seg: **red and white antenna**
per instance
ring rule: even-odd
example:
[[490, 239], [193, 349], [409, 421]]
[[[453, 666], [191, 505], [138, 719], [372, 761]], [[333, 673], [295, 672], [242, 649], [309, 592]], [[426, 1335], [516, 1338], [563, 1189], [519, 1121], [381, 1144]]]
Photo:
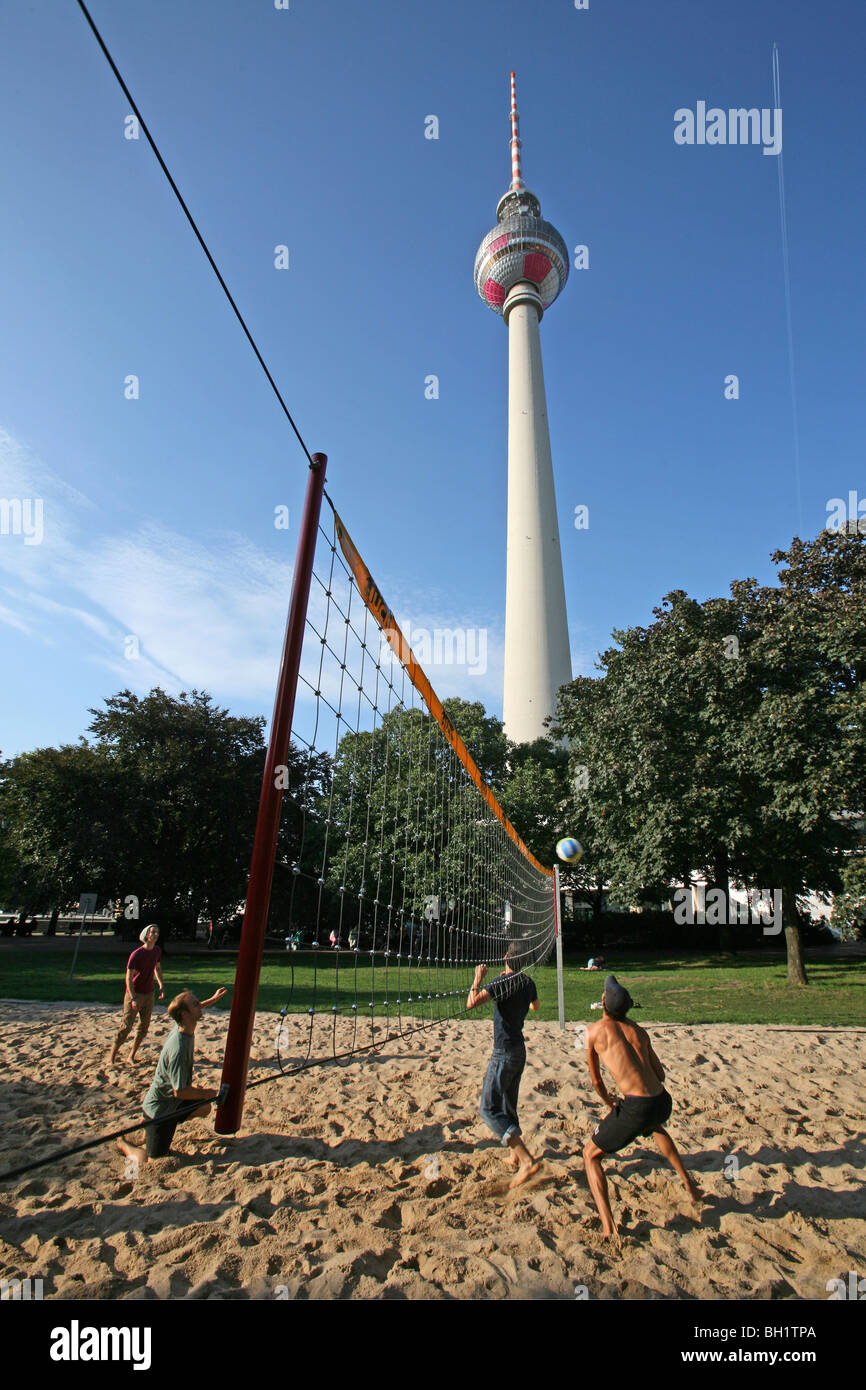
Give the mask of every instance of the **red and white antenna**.
[[513, 70], [510, 75], [511, 79], [511, 139], [510, 143], [511, 151], [512, 173], [511, 191], [518, 191], [523, 190], [524, 186], [521, 169], [521, 160], [520, 156], [521, 144], [519, 136], [519, 114], [516, 101], [516, 76]]

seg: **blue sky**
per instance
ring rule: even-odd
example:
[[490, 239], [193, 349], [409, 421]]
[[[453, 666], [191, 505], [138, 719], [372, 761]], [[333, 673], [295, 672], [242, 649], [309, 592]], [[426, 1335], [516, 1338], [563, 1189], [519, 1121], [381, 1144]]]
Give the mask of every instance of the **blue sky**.
[[[613, 628], [647, 623], [665, 593], [679, 587], [699, 598], [726, 594], [732, 578], [772, 579], [771, 551], [825, 526], [829, 498], [865, 495], [862, 54], [866, 18], [854, 0], [793, 7], [788, 0], [621, 0], [451, 3], [294, 1], [282, 12], [269, 0], [93, 0], [91, 10], [311, 449], [329, 454], [328, 488], [390, 604], [413, 628], [462, 627], [487, 633], [486, 671], [432, 663], [428, 672], [441, 695], [464, 694], [500, 715], [505, 572], [506, 328], [473, 291], [473, 258], [509, 182], [508, 71], [517, 69], [525, 179], [569, 247], [589, 246], [589, 269], [575, 271], [541, 328], [574, 668], [589, 675]], [[0, 534], [1, 747], [4, 755], [76, 739], [88, 722], [87, 709], [123, 687], [205, 688], [234, 712], [270, 715], [307, 464], [145, 140], [123, 138], [128, 106], [74, 1], [20, 2], [0, 18], [6, 75], [0, 95], [4, 150], [0, 284], [0, 498], [43, 501], [42, 543]], [[797, 492], [776, 159], [757, 146], [677, 146], [673, 112], [688, 106], [772, 108], [772, 42], [779, 44], [800, 466]], [[574, 530], [575, 506], [589, 506], [589, 529]], [[275, 246], [289, 246], [289, 269], [274, 268]], [[727, 375], [738, 375], [740, 399], [724, 399]], [[289, 506], [289, 530], [273, 526], [278, 505]], [[439, 399], [425, 399], [425, 378], [438, 376]], [[126, 400], [123, 383], [134, 373], [141, 395]], [[439, 118], [439, 139], [424, 138], [428, 115]]]

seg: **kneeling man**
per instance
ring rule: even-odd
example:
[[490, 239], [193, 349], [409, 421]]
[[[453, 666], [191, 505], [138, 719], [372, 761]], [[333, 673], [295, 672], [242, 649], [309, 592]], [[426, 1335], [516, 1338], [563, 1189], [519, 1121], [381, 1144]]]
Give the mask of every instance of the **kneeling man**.
[[[207, 1116], [210, 1111], [210, 1102], [218, 1096], [218, 1090], [192, 1086], [195, 1030], [204, 1009], [225, 996], [227, 990], [220, 988], [208, 999], [200, 1002], [191, 991], [184, 991], [173, 999], [168, 1007], [168, 1012], [176, 1025], [162, 1049], [152, 1084], [143, 1102], [143, 1110], [148, 1123], [145, 1130], [145, 1147], [133, 1145], [120, 1138], [116, 1141], [118, 1149], [127, 1157], [140, 1162], [167, 1156], [178, 1124], [188, 1119]], [[203, 1102], [191, 1109], [190, 1102]]]

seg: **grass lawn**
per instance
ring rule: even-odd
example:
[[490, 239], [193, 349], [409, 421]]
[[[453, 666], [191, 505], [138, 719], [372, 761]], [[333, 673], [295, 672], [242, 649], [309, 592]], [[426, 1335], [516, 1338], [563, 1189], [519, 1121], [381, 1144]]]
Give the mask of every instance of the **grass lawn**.
[[[619, 956], [611, 965], [641, 1007], [635, 1019], [682, 1023], [732, 1023], [866, 1026], [866, 959], [831, 957], [807, 962], [808, 988], [798, 990], [787, 985], [784, 955], [694, 956], [661, 955], [657, 958]], [[434, 1016], [437, 1002], [426, 995], [459, 989], [459, 993], [443, 1000], [443, 1014], [467, 991], [471, 975], [465, 966], [456, 979], [443, 969], [436, 984], [436, 968], [399, 967], [392, 961], [387, 972], [379, 959], [372, 973], [368, 964], [355, 969], [348, 952], [337, 959], [322, 951], [314, 966], [309, 952], [264, 956], [257, 1008], [277, 1012], [287, 1004], [291, 1012], [330, 1012], [336, 1001], [340, 1015], [351, 1015], [354, 1002], [361, 1017], [369, 1017], [371, 999], [375, 1000], [377, 1017], [386, 998], [393, 1013], [397, 1001], [422, 996], [424, 1008]], [[121, 1005], [127, 946], [111, 952], [81, 949], [74, 979], [67, 979], [74, 945], [70, 940], [68, 952], [18, 944], [0, 953], [0, 998], [100, 1002]], [[184, 954], [178, 944], [164, 963], [167, 999], [187, 986], [203, 998], [222, 984], [231, 990], [235, 967], [234, 954]], [[564, 980], [566, 1020], [583, 1022], [600, 1016], [589, 1007], [600, 996], [605, 972], [585, 973], [567, 961]], [[556, 971], [552, 964], [536, 971], [542, 1019], [557, 1019]], [[489, 1016], [489, 1006], [469, 1017], [471, 1021]], [[231, 991], [221, 1006], [229, 1007]]]

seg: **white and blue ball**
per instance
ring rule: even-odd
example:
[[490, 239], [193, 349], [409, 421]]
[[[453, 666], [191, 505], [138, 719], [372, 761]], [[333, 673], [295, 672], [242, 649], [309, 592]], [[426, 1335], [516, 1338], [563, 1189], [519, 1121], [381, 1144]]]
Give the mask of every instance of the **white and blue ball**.
[[584, 848], [577, 839], [569, 837], [560, 840], [556, 846], [556, 853], [559, 859], [565, 862], [573, 865], [578, 863], [583, 856], [584, 852]]

